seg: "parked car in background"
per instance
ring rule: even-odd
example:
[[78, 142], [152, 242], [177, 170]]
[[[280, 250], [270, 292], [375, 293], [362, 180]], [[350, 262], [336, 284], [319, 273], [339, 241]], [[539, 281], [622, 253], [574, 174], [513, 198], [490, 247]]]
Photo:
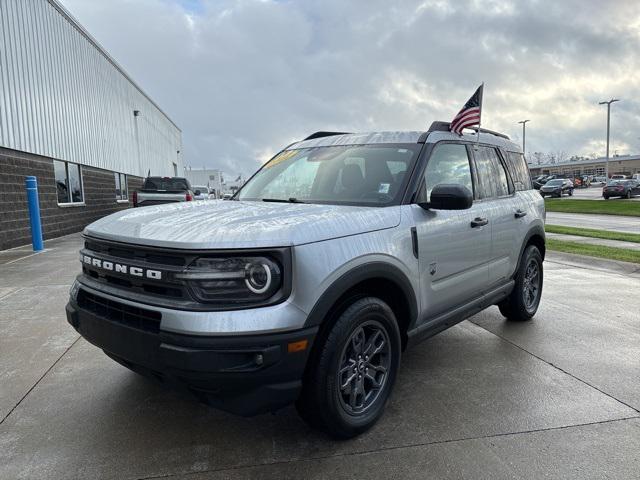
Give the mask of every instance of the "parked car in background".
[[620, 174], [613, 174], [615, 175], [611, 175], [610, 179], [613, 180], [623, 180], [627, 178], [626, 175]]
[[548, 175], [540, 175], [532, 179], [532, 184], [534, 188], [535, 189], [539, 190], [543, 184], [544, 185], [546, 183]]
[[595, 176], [592, 182], [594, 184], [605, 185], [607, 182], [607, 178], [604, 176]]
[[539, 189], [549, 181], [558, 178], [558, 176], [556, 175], [546, 175], [536, 182], [534, 182], [534, 188], [539, 190]]
[[232, 193], [224, 193], [222, 197], [222, 200], [232, 200], [230, 199], [234, 196], [233, 195]]
[[543, 185], [540, 189], [540, 194], [544, 197], [548, 195], [549, 196], [561, 197], [565, 193], [572, 197], [573, 194], [574, 186], [570, 179], [564, 179], [559, 178], [550, 180]]
[[578, 176], [573, 180], [574, 188], [586, 188], [590, 187], [591, 183], [591, 177], [589, 176]]
[[189, 182], [186, 178], [178, 177], [147, 177], [141, 190], [133, 193], [133, 199], [134, 207], [148, 206], [162, 204], [188, 201], [192, 201], [194, 197], [194, 192]]
[[640, 182], [633, 180], [611, 180], [603, 189], [603, 196], [606, 201], [611, 197], [621, 197], [629, 199], [636, 195], [640, 195]]
[[192, 186], [192, 188], [194, 192], [194, 200], [208, 200], [212, 197], [210, 197], [211, 192], [208, 186]]
[[640, 173], [636, 173], [631, 176], [631, 179], [635, 180], [640, 182]]

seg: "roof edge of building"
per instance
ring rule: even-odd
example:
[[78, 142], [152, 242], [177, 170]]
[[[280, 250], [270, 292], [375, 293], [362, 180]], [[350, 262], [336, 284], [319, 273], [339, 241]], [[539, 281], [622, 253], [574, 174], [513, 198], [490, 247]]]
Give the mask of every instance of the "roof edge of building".
[[[604, 157], [599, 157], [595, 159], [590, 159], [574, 161], [567, 161], [556, 163], [546, 163], [536, 164], [529, 162], [527, 162], [530, 168], [552, 167], [565, 166], [578, 165], [596, 163], [605, 163], [607, 159]], [[609, 160], [610, 163], [616, 162], [640, 160], [640, 155], [623, 155], [625, 156], [610, 157]]]
[[106, 50], [80, 23], [58, 0], [47, 0], [60, 14], [100, 52], [106, 59], [110, 63], [156, 108], [170, 123], [182, 133], [181, 129], [157, 103], [138, 85], [124, 69]]

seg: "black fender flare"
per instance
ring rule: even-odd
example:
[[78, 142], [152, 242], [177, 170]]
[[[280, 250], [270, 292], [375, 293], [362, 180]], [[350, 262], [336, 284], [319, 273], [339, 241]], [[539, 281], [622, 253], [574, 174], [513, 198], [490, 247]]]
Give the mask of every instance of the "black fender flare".
[[[518, 260], [518, 265], [520, 265], [525, 248], [528, 243], [533, 236], [539, 236], [545, 241], [546, 237], [544, 227], [543, 225], [534, 225], [526, 234], [521, 246], [519, 255]], [[545, 251], [540, 252], [544, 260], [546, 249], [545, 247]], [[516, 268], [517, 273], [518, 268]]]
[[414, 324], [418, 314], [418, 305], [415, 291], [409, 279], [398, 267], [386, 262], [375, 261], [358, 265], [341, 276], [326, 289], [315, 303], [308, 316], [304, 326], [306, 328], [320, 325], [333, 307], [343, 294], [360, 283], [367, 280], [380, 279], [391, 281], [400, 288], [408, 302], [408, 309], [410, 313], [408, 324], [410, 329]]

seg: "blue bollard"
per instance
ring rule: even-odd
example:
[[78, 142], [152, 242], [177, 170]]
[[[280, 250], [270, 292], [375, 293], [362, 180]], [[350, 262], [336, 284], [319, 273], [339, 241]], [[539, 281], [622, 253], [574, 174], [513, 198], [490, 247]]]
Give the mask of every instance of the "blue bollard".
[[37, 184], [37, 180], [35, 176], [27, 176], [25, 179], [29, 212], [33, 250], [36, 252], [44, 250], [40, 213]]

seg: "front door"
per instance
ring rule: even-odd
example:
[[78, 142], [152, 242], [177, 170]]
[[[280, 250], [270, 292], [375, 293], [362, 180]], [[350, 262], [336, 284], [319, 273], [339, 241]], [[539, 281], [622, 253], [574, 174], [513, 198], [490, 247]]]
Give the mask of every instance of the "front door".
[[[490, 251], [491, 227], [483, 222], [487, 217], [485, 205], [476, 201], [469, 210], [448, 211], [442, 210], [426, 210], [417, 205], [411, 205], [417, 233], [423, 316], [433, 317], [480, 295], [488, 280], [488, 270], [487, 263]], [[428, 202], [431, 191], [436, 184], [461, 184], [473, 192], [474, 185], [467, 148], [464, 144], [454, 143], [438, 143], [432, 151], [418, 192], [419, 200]]]

